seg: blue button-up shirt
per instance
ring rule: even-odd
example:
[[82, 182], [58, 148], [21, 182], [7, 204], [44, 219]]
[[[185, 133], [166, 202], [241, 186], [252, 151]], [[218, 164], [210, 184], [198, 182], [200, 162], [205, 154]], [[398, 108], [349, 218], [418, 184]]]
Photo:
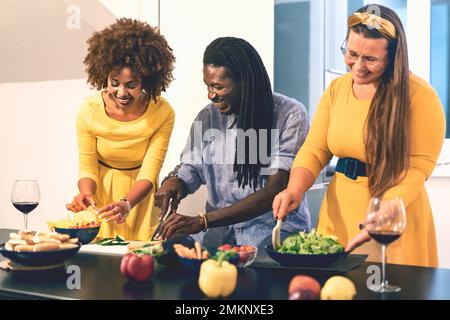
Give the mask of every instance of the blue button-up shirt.
[[[236, 137], [242, 137], [243, 130], [239, 132], [235, 123], [237, 115], [226, 115], [219, 112], [212, 104], [208, 104], [197, 116], [192, 126], [187, 144], [181, 156], [181, 164], [177, 166], [174, 172], [184, 181], [189, 193], [195, 192], [202, 184], [206, 184], [208, 192], [206, 207], [206, 213], [229, 206], [247, 197], [256, 191], [248, 185], [244, 188], [238, 186], [238, 182], [233, 167], [235, 156]], [[305, 140], [309, 127], [306, 109], [300, 102], [279, 94], [273, 93], [274, 107], [271, 156], [267, 158], [267, 152], [260, 152], [267, 160], [268, 168], [261, 169], [257, 191], [267, 184], [268, 174], [273, 174], [280, 170], [290, 171], [291, 166], [296, 155]], [[241, 245], [253, 245], [257, 246], [266, 238], [271, 235], [274, 225], [273, 212], [269, 211], [251, 220], [224, 227], [211, 228], [192, 237], [201, 240], [205, 246], [213, 247], [226, 243]], [[287, 234], [310, 229], [310, 218], [305, 197], [299, 207], [289, 214], [282, 225], [282, 234]], [[246, 135], [252, 141], [252, 131]]]

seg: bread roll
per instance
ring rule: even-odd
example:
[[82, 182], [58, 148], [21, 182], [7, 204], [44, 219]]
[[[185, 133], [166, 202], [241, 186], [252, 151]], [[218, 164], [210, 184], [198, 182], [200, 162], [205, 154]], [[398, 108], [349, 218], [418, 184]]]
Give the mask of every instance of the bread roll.
[[34, 247], [35, 246], [26, 244], [24, 245], [16, 245], [14, 248], [15, 251], [22, 252], [32, 252], [34, 248]]
[[15, 246], [16, 245], [27, 245], [27, 244], [26, 240], [20, 239], [12, 239], [8, 241], [10, 244]]
[[70, 236], [66, 234], [54, 233], [50, 233], [49, 236], [49, 238], [55, 239], [60, 241], [63, 242], [64, 242], [70, 239]]
[[35, 236], [42, 237], [48, 237], [48, 232], [40, 231], [36, 231]]
[[42, 243], [46, 243], [61, 244], [61, 241], [56, 239], [47, 237], [43, 237], [35, 236], [33, 239], [34, 243], [38, 244]]
[[73, 249], [78, 247], [78, 245], [77, 244], [69, 243], [62, 243], [64, 244], [60, 244], [59, 246], [61, 250], [69, 249]]
[[68, 240], [68, 242], [74, 244], [78, 244], [79, 243], [79, 239], [77, 238], [72, 238]]
[[20, 235], [16, 233], [10, 233], [9, 235], [10, 239], [22, 239]]
[[33, 250], [35, 252], [47, 251], [58, 250], [60, 249], [60, 244], [52, 243], [38, 243], [40, 244], [35, 244]]
[[29, 230], [20, 230], [18, 233], [18, 234], [22, 239], [25, 236], [29, 234], [34, 234], [34, 232]]

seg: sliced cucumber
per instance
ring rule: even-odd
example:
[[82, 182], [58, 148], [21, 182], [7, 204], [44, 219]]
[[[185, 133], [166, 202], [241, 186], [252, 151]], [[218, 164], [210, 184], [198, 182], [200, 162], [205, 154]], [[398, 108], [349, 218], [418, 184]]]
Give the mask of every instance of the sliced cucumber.
[[116, 241], [126, 242], [125, 241], [125, 240], [122, 236], [118, 235], [116, 237]]
[[103, 245], [111, 245], [113, 241], [112, 239], [106, 239], [104, 240], [103, 240], [98, 244]]

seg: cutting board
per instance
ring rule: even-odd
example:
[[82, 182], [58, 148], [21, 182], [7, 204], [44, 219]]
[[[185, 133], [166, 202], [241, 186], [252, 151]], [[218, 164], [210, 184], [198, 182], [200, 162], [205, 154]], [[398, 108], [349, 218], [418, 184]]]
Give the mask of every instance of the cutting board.
[[79, 252], [84, 253], [95, 254], [116, 255], [123, 255], [127, 253], [129, 248], [125, 245], [121, 246], [117, 245], [113, 246], [103, 246], [96, 244], [86, 244], [88, 245], [84, 245], [80, 248]]

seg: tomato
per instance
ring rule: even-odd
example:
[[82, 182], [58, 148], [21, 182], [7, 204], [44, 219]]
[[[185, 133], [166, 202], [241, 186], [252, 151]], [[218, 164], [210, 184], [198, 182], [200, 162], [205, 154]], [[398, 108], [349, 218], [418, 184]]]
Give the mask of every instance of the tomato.
[[231, 249], [233, 247], [229, 244], [225, 244], [223, 245], [218, 247], [218, 250], [223, 251], [227, 251]]
[[247, 262], [250, 258], [252, 255], [252, 253], [242, 251], [239, 253], [240, 257], [240, 262]]

